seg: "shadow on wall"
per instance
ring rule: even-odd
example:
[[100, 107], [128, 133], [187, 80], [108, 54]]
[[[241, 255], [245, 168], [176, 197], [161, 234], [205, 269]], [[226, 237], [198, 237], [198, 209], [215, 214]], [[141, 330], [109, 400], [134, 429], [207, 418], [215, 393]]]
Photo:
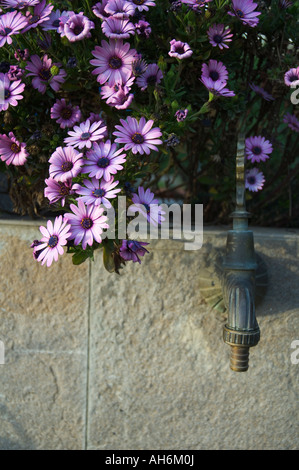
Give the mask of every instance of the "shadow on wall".
[[[299, 304], [299, 266], [296, 254], [296, 245], [292, 246], [288, 246], [286, 252], [280, 253], [281, 247], [268, 245], [267, 254], [256, 248], [257, 262], [258, 267], [256, 273], [256, 303], [257, 317], [280, 314], [298, 308]], [[207, 304], [211, 306], [220, 312], [225, 310], [221, 281], [223, 273], [222, 264], [225, 253], [225, 248], [214, 247], [212, 243], [206, 243], [202, 253], [202, 257], [201, 268], [199, 272], [199, 281], [201, 294]]]
[[259, 304], [257, 310], [257, 316], [275, 315], [298, 308], [299, 304], [299, 267], [298, 260], [295, 256], [293, 259], [288, 258], [274, 257], [261, 254], [261, 260], [265, 263], [267, 270], [267, 286], [264, 295]]

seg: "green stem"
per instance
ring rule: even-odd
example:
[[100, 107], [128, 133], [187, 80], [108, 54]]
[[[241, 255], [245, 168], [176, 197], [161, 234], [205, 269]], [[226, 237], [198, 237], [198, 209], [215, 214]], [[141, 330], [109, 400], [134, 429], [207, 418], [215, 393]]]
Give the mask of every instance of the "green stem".
[[85, 8], [88, 12], [88, 16], [89, 14], [92, 18], [93, 14], [93, 13], [91, 9], [90, 2], [88, 0], [84, 0]]
[[179, 65], [178, 70], [174, 84], [172, 88], [174, 91], [175, 89], [177, 84], [180, 78], [180, 76], [182, 72], [184, 67], [182, 61], [178, 59], [177, 60], [179, 61]]

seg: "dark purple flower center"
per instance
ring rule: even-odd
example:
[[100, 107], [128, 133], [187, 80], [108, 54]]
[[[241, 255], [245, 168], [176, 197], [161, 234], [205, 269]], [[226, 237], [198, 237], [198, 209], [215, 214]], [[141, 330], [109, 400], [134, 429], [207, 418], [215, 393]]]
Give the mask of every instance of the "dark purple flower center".
[[52, 26], [56, 28], [58, 28], [60, 24], [60, 20], [58, 19], [57, 19], [53, 21]]
[[118, 98], [119, 102], [119, 104], [123, 105], [125, 102], [126, 104], [126, 102], [129, 97], [130, 96], [123, 93], [121, 97], [120, 95]]
[[103, 197], [105, 194], [105, 190], [100, 188], [98, 190], [97, 188], [94, 192], [93, 190], [93, 195], [96, 197]]
[[143, 143], [145, 139], [144, 138], [141, 134], [137, 132], [138, 133], [134, 133], [131, 137], [131, 140], [136, 144], [141, 144]]
[[156, 75], [151, 75], [147, 77], [147, 84], [150, 85], [155, 85], [157, 81], [157, 79]]
[[91, 136], [91, 134], [87, 132], [83, 133], [82, 132], [81, 139], [82, 140], [88, 140]]
[[247, 181], [250, 185], [254, 185], [256, 182], [256, 178], [253, 176], [249, 176], [248, 178], [247, 176]]
[[38, 74], [38, 76], [39, 76], [41, 80], [46, 81], [48, 81], [51, 77], [51, 72], [50, 70], [45, 68], [41, 68]]
[[219, 73], [217, 71], [213, 70], [211, 72], [210, 70], [209, 76], [213, 81], [217, 81], [219, 78]]
[[73, 28], [73, 32], [76, 36], [80, 34], [81, 34], [84, 29], [84, 26], [78, 24]]
[[4, 95], [5, 100], [8, 100], [10, 98], [11, 94], [10, 90], [6, 89], [5, 88]]
[[299, 76], [295, 74], [291, 76], [290, 75], [289, 80], [290, 82], [297, 81], [299, 80]]
[[33, 15], [30, 19], [28, 23], [32, 25], [32, 24], [36, 23], [40, 20], [40, 16], [36, 15]]
[[4, 29], [5, 33], [6, 35], [7, 33], [7, 35], [11, 33], [12, 31], [12, 29], [10, 28], [6, 28]]
[[48, 245], [51, 249], [52, 248], [56, 247], [58, 243], [58, 237], [55, 235], [53, 235], [49, 238]]
[[88, 218], [89, 217], [84, 217], [83, 219], [82, 217], [81, 223], [80, 223], [82, 227], [83, 228], [87, 230], [91, 228], [93, 226], [93, 222], [92, 219]]
[[257, 146], [256, 146], [252, 148], [252, 152], [256, 155], [260, 155], [262, 152], [262, 151], [261, 147]]
[[60, 187], [59, 191], [59, 195], [63, 196], [67, 196], [69, 193], [69, 188], [62, 183], [59, 183]]
[[16, 154], [20, 152], [21, 150], [20, 146], [15, 143], [12, 143], [10, 147], [11, 151]]
[[213, 41], [217, 44], [218, 44], [222, 43], [223, 39], [221, 35], [217, 34], [215, 34], [213, 38]]
[[63, 172], [67, 172], [71, 170], [73, 167], [73, 163], [69, 161], [67, 161], [63, 163], [61, 167], [61, 168]]
[[133, 3], [137, 5], [143, 5], [145, 1], [146, 0], [133, 0]]
[[236, 9], [236, 15], [241, 18], [245, 17], [244, 16], [244, 14], [242, 10], [238, 9], [237, 11]]
[[102, 157], [98, 160], [97, 165], [100, 168], [105, 168], [109, 166], [110, 162], [110, 160], [106, 157]]
[[109, 67], [113, 69], [118, 69], [122, 66], [122, 62], [121, 58], [117, 57], [118, 56], [114, 56], [110, 58], [109, 63]]
[[62, 118], [66, 120], [71, 118], [72, 114], [72, 109], [70, 108], [64, 108], [63, 110], [62, 108], [61, 114], [60, 112]]
[[150, 212], [150, 206], [148, 204], [144, 203], [143, 204], [144, 208], [145, 207], [147, 213], [149, 214]]
[[179, 54], [184, 54], [185, 51], [183, 46], [180, 46], [176, 48], [175, 52]]

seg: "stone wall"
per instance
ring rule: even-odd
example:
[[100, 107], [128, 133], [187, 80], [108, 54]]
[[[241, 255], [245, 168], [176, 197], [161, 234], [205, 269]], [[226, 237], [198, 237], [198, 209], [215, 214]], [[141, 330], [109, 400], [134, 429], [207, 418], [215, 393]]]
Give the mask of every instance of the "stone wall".
[[229, 369], [229, 347], [221, 341], [225, 315], [207, 307], [199, 287], [206, 257], [216, 248], [225, 246], [226, 229], [205, 228], [203, 248], [198, 251], [185, 251], [181, 241], [159, 240], [151, 243], [151, 250], [140, 265], [128, 263], [120, 276], [107, 273], [103, 268], [100, 252], [94, 261], [74, 268], [67, 254], [49, 268], [34, 261], [29, 247], [32, 240], [39, 237], [38, 224], [31, 222], [16, 223], [13, 219], [0, 222], [0, 339], [5, 345], [5, 364], [0, 366], [0, 450], [80, 450], [84, 449], [111, 450], [283, 449], [298, 449], [298, 365], [291, 360], [293, 342], [299, 339], [299, 252], [298, 231], [254, 229], [256, 249], [267, 266], [269, 279], [267, 291], [257, 311], [261, 334], [260, 344], [251, 349], [249, 370], [245, 373], [235, 373]]

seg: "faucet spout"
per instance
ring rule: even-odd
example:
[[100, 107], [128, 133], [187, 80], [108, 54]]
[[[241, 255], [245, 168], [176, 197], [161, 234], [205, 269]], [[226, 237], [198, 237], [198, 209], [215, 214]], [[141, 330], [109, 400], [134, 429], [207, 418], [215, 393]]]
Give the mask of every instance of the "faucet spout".
[[247, 371], [249, 366], [249, 348], [255, 346], [258, 342], [260, 338], [260, 332], [255, 313], [255, 282], [254, 273], [250, 270], [240, 270], [234, 273], [232, 269], [229, 269], [224, 278], [224, 288], [228, 311], [228, 319], [223, 331], [223, 338], [226, 344], [231, 345], [231, 359], [230, 366], [232, 370], [239, 372]]
[[232, 370], [240, 372], [248, 370], [249, 364], [249, 348], [255, 346], [258, 342], [260, 338], [260, 332], [255, 313], [255, 274], [257, 267], [253, 236], [253, 232], [248, 229], [248, 219], [250, 214], [246, 211], [245, 204], [245, 162], [244, 143], [245, 139], [242, 135], [238, 142], [237, 159], [237, 168], [236, 211], [232, 214], [233, 220], [233, 229], [228, 231], [226, 249], [226, 254], [223, 263], [224, 274], [222, 280], [223, 296], [226, 307], [228, 311], [228, 319], [223, 331], [223, 336], [224, 342], [231, 346], [231, 361], [230, 366]]

